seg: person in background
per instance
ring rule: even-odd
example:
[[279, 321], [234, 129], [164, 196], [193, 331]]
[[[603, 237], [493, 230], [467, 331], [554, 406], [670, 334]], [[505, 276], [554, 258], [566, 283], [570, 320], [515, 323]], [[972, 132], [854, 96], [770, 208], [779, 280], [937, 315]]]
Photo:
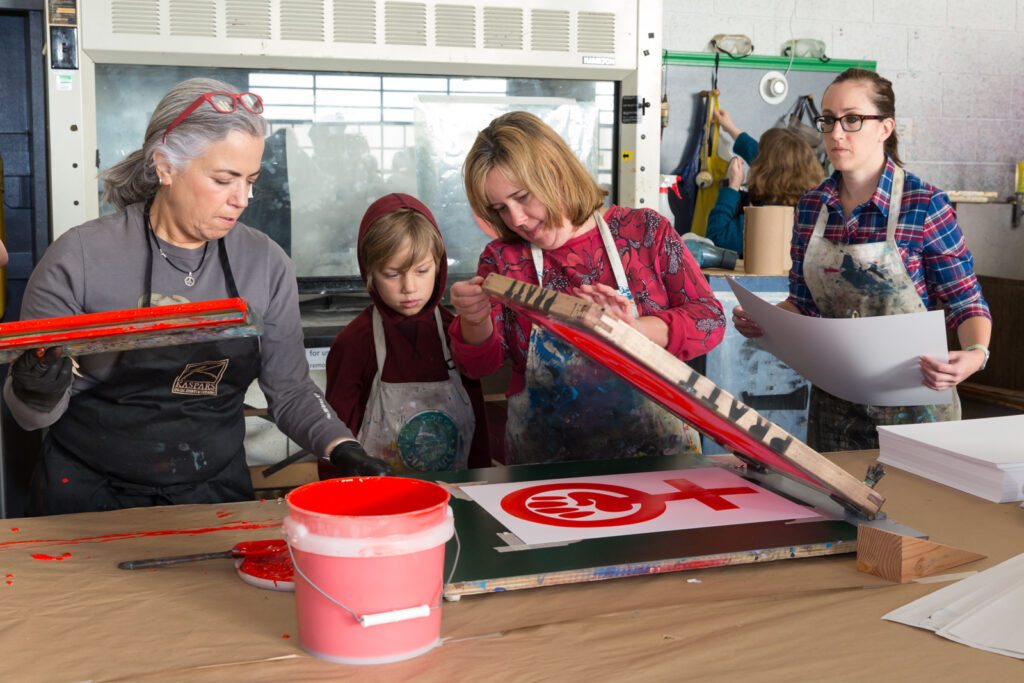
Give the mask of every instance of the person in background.
[[[778, 306], [798, 314], [837, 318], [891, 315], [944, 308], [947, 325], [956, 332], [962, 350], [950, 351], [948, 363], [924, 356], [919, 359], [923, 384], [937, 391], [953, 388], [986, 365], [992, 320], [973, 269], [973, 261], [947, 195], [902, 168], [895, 128], [895, 98], [890, 81], [871, 71], [850, 68], [839, 75], [826, 90], [817, 127], [824, 134], [828, 156], [836, 171], [818, 187], [804, 195], [798, 206], [792, 248], [789, 298]], [[961, 406], [954, 390], [954, 403], [921, 406], [887, 407], [853, 404], [813, 387], [809, 408], [807, 443], [820, 451], [878, 448], [877, 426], [959, 419]], [[733, 321], [738, 331], [749, 338], [764, 332], [739, 306], [733, 309]]]
[[604, 193], [559, 135], [533, 114], [516, 111], [497, 117], [478, 135], [463, 165], [464, 182], [472, 210], [500, 235], [485, 247], [474, 279], [453, 284], [450, 297], [458, 316], [450, 328], [453, 354], [458, 367], [471, 378], [495, 373], [507, 359], [511, 364], [506, 432], [506, 462], [510, 464], [672, 453], [700, 449], [695, 430], [556, 337], [500, 304], [492, 304], [481, 286], [483, 277], [493, 272], [599, 303], [680, 359], [687, 360], [706, 353], [722, 340], [725, 322], [722, 307], [669, 221], [654, 211], [613, 206], [602, 209]]
[[176, 85], [158, 103], [148, 124], [142, 148], [103, 173], [105, 197], [119, 212], [70, 229], [50, 246], [29, 279], [22, 305], [24, 320], [240, 297], [264, 320], [263, 336], [81, 356], [73, 376], [71, 359], [52, 346], [42, 355], [30, 350], [12, 362], [3, 396], [17, 421], [26, 429], [49, 428], [32, 478], [28, 514], [54, 514], [180, 503], [219, 503], [254, 499], [245, 456], [243, 402], [246, 390], [257, 377], [274, 421], [287, 436], [351, 474], [382, 474], [387, 466], [365, 453], [310, 379], [304, 350], [294, 267], [281, 248], [264, 234], [238, 222], [260, 171], [266, 129], [261, 98], [218, 81], [198, 77]]
[[[734, 140], [734, 156], [727, 169], [728, 186], [719, 189], [716, 202], [710, 211], [705, 235], [718, 246], [737, 251], [742, 258], [744, 247], [744, 207], [770, 205], [795, 206], [804, 192], [817, 186], [824, 178], [824, 171], [807, 142], [796, 133], [784, 128], [770, 128], [763, 133], [759, 142], [737, 128], [727, 110], [715, 110], [714, 115], [724, 129]], [[743, 160], [750, 166], [746, 192], [741, 189], [743, 183]]]
[[[360, 224], [357, 249], [360, 272], [373, 302], [336, 336], [327, 358], [327, 400], [371, 455], [386, 461], [396, 472], [449, 470], [491, 465], [482, 390], [479, 381], [462, 377], [451, 362], [447, 330], [455, 316], [440, 304], [447, 280], [447, 257], [441, 234], [430, 210], [415, 197], [396, 193], [381, 197], [368, 208]], [[337, 476], [330, 463], [321, 463], [321, 477]]]

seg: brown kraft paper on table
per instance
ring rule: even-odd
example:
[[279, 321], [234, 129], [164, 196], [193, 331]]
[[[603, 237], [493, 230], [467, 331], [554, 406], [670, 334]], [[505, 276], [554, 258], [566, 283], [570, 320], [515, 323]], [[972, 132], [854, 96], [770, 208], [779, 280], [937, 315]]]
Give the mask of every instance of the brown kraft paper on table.
[[[356, 667], [329, 663], [303, 652], [297, 631], [294, 594], [258, 589], [239, 580], [231, 559], [205, 561], [154, 570], [120, 571], [117, 562], [139, 558], [225, 550], [242, 541], [282, 537], [277, 523], [288, 513], [283, 499], [261, 502], [148, 508], [25, 519], [5, 519], [0, 524], [0, 578], [9, 575], [0, 586], [0, 680], [35, 681], [342, 681], [574, 681], [690, 680], [721, 681], [1012, 680], [1020, 675], [1020, 661], [955, 644], [929, 632], [880, 620], [883, 614], [947, 584], [897, 584], [857, 571], [853, 555], [839, 555], [757, 565], [753, 564], [472, 596], [443, 604], [442, 645], [416, 658], [392, 664]], [[933, 540], [989, 555], [963, 570], [984, 570], [1024, 550], [1024, 513], [1017, 504], [998, 505], [892, 468], [878, 484], [891, 518], [930, 535]], [[877, 450], [828, 455], [850, 473], [862, 473], [877, 459]]]

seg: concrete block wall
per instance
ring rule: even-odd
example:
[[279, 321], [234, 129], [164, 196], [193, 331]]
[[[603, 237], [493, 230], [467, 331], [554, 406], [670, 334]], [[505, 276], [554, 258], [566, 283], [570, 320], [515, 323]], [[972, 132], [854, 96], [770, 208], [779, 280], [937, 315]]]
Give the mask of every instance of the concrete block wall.
[[998, 192], [1001, 199], [1012, 194], [1015, 162], [1024, 159], [1024, 0], [764, 0], [664, 0], [663, 20], [664, 48], [671, 51], [705, 51], [713, 34], [738, 33], [751, 37], [757, 54], [780, 55], [784, 42], [791, 38], [812, 38], [824, 41], [827, 56], [840, 59], [869, 59], [877, 62], [877, 71], [893, 82], [902, 157], [910, 171], [944, 190], [981, 190]]

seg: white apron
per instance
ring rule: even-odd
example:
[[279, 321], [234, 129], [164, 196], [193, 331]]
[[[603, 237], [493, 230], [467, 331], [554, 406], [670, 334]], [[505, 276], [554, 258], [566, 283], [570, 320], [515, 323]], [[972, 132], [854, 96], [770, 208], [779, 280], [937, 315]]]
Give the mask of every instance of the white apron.
[[[556, 335], [534, 323], [531, 331], [523, 390], [509, 398], [506, 431], [506, 464], [516, 464], [616, 458], [630, 456], [671, 454], [700, 451], [699, 434], [673, 414], [655, 403], [604, 367], [592, 361]], [[629, 299], [634, 317], [639, 316], [614, 241], [602, 215], [594, 213], [619, 291]], [[539, 283], [543, 286], [543, 250], [531, 246]]]
[[386, 357], [385, 334], [379, 310], [373, 308], [373, 329], [377, 368], [357, 438], [368, 453], [389, 463], [396, 473], [411, 471], [435, 471], [467, 468], [475, 425], [475, 417], [469, 396], [452, 361], [442, 325], [440, 311], [435, 308], [435, 317], [445, 360], [449, 370], [449, 380], [425, 382], [392, 383], [380, 381]]
[[[897, 166], [892, 181], [885, 242], [859, 244], [836, 244], [824, 238], [828, 209], [822, 205], [805, 254], [804, 277], [812, 298], [822, 317], [831, 318], [865, 317], [920, 312], [927, 310], [906, 268], [895, 240], [901, 206], [905, 173]], [[812, 386], [808, 417], [808, 445], [822, 452], [879, 448], [875, 426], [953, 420], [960, 418], [960, 403], [954, 389], [952, 404], [897, 407], [853, 404]]]

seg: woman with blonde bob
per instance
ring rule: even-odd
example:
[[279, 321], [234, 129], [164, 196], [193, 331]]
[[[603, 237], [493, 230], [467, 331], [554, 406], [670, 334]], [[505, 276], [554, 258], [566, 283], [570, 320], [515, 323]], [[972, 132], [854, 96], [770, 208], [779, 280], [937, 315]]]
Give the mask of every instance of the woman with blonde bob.
[[559, 292], [575, 295], [602, 305], [683, 361], [707, 352], [721, 341], [724, 331], [723, 309], [669, 222], [651, 209], [603, 208], [604, 193], [559, 135], [535, 115], [513, 111], [497, 118], [479, 133], [464, 163], [463, 174], [471, 209], [499, 235], [481, 254], [476, 278], [452, 285], [451, 302], [458, 315], [450, 328], [454, 361], [466, 376], [481, 377], [497, 372], [507, 359], [511, 362], [506, 433], [506, 463], [548, 462], [669, 453], [700, 449], [695, 431], [568, 345], [499, 304], [492, 304], [480, 283], [492, 271]]
[[[758, 142], [736, 129], [734, 152], [739, 155], [730, 162], [727, 172], [728, 187], [720, 188], [716, 202], [708, 216], [706, 236], [719, 246], [736, 251], [742, 256], [744, 245], [744, 207], [769, 205], [796, 206], [804, 192], [817, 186], [826, 175], [809, 144], [796, 132], [783, 128], [771, 128], [764, 132]], [[750, 164], [746, 192], [741, 189], [743, 182], [743, 160]], [[731, 120], [723, 109], [715, 113], [728, 133], [731, 128], [724, 123]]]

